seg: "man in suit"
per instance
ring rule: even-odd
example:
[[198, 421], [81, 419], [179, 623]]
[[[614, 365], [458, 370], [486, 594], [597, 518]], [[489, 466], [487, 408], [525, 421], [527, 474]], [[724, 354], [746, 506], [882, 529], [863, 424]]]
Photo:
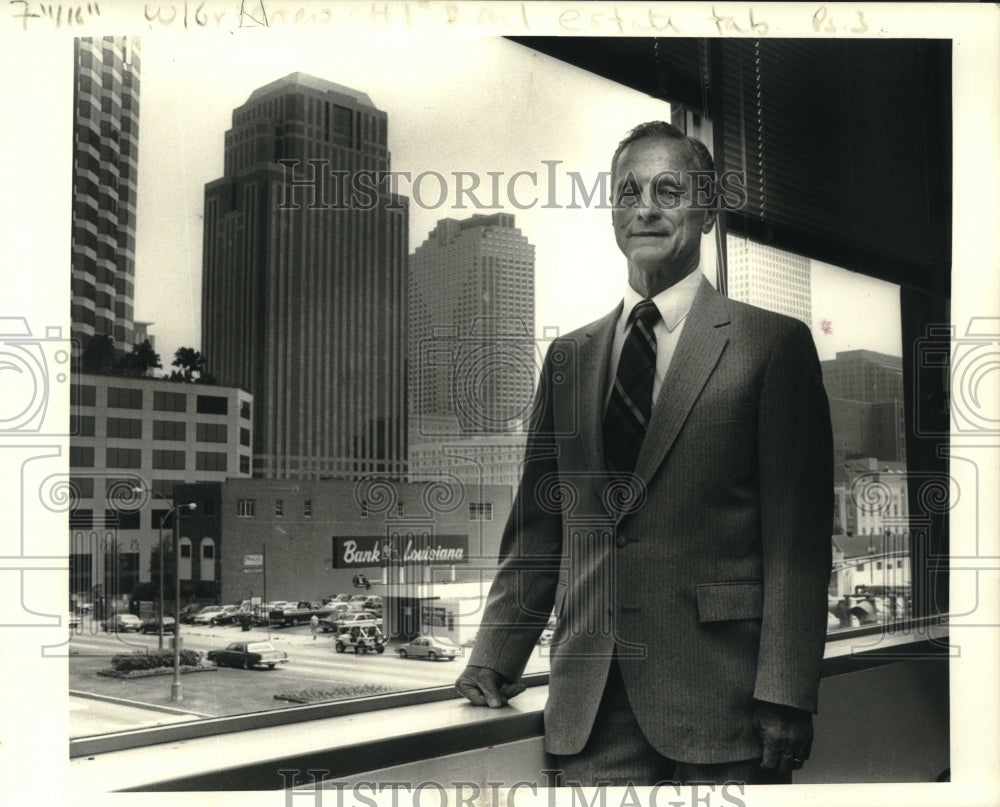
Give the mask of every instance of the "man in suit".
[[473, 704], [500, 707], [523, 689], [519, 677], [551, 612], [559, 617], [551, 648], [550, 690], [545, 712], [546, 747], [565, 783], [786, 782], [809, 755], [826, 626], [827, 588], [831, 569], [832, 443], [828, 404], [810, 331], [799, 321], [730, 300], [713, 290], [699, 270], [701, 236], [712, 231], [716, 211], [692, 204], [698, 172], [714, 171], [707, 148], [668, 124], [655, 121], [632, 130], [612, 158], [613, 226], [628, 268], [624, 302], [603, 318], [555, 341], [545, 357], [519, 491], [502, 539], [500, 563], [473, 652], [456, 686]]

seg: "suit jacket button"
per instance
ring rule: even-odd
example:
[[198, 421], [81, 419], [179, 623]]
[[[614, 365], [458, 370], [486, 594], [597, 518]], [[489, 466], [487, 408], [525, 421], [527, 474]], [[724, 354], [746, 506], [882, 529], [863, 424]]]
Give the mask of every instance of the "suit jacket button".
[[627, 543], [627, 537], [622, 533], [618, 532], [615, 536], [615, 545], [620, 548], [625, 547]]

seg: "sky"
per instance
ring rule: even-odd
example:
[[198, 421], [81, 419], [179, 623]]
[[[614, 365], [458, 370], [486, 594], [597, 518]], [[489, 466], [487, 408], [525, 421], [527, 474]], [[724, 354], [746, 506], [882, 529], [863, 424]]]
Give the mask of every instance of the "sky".
[[[203, 185], [222, 176], [225, 133], [233, 112], [257, 88], [298, 70], [364, 92], [388, 117], [393, 171], [437, 172], [447, 178], [447, 202], [436, 206], [440, 185], [429, 174], [416, 190], [405, 186], [400, 191], [410, 197], [410, 251], [419, 245], [442, 217], [466, 218], [478, 211], [467, 196], [464, 209], [456, 209], [455, 172], [473, 172], [483, 180], [477, 198], [490, 205], [489, 172], [500, 172], [500, 201], [507, 200], [506, 184], [518, 170], [536, 173], [537, 187], [525, 175], [516, 180], [515, 199], [532, 209], [506, 208], [536, 250], [536, 334], [567, 331], [603, 315], [621, 298], [626, 265], [614, 242], [609, 211], [593, 205], [570, 209], [573, 171], [592, 187], [624, 133], [638, 122], [669, 118], [669, 105], [497, 37], [301, 35], [271, 31], [266, 40], [247, 36], [145, 36], [141, 42], [141, 77], [135, 318], [149, 323], [165, 369], [179, 346], [200, 347], [201, 272]], [[832, 358], [836, 351], [859, 347], [899, 354], [898, 295], [892, 286], [816, 266], [813, 279], [814, 334], [822, 358]], [[715, 264], [711, 237], [705, 239], [703, 265]], [[820, 318], [835, 323], [830, 334], [819, 329]]]

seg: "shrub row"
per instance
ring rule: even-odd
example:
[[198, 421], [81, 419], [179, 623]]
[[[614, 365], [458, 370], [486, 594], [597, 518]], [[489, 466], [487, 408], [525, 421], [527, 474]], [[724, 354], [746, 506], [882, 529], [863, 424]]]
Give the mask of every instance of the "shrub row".
[[398, 691], [396, 687], [372, 683], [359, 683], [357, 684], [346, 684], [325, 689], [308, 688], [285, 693], [274, 694], [274, 698], [278, 700], [285, 700], [298, 703], [311, 703], [362, 697]]
[[[127, 655], [119, 655], [112, 657], [111, 662], [113, 669], [119, 672], [129, 672], [139, 670], [146, 670], [173, 666], [174, 658], [173, 650], [167, 651], [146, 652], [140, 651]], [[199, 666], [201, 662], [202, 652], [183, 649], [180, 652], [180, 662], [182, 666]]]

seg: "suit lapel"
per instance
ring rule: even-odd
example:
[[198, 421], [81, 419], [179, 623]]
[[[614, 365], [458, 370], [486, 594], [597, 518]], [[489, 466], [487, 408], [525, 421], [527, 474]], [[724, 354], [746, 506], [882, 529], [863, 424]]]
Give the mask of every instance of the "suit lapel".
[[597, 495], [603, 499], [603, 492], [607, 483], [603, 443], [603, 432], [604, 394], [608, 387], [610, 354], [616, 324], [621, 314], [622, 303], [585, 331], [585, 338], [580, 342], [579, 371], [575, 398], [579, 412], [578, 433], [585, 442], [583, 448], [586, 460], [584, 468], [597, 470], [592, 478]]
[[697, 398], [715, 367], [728, 340], [728, 329], [724, 327], [730, 320], [725, 297], [715, 291], [707, 281], [703, 280], [684, 324], [682, 332], [651, 415], [650, 424], [638, 458], [635, 472], [646, 485], [665, 458]]

